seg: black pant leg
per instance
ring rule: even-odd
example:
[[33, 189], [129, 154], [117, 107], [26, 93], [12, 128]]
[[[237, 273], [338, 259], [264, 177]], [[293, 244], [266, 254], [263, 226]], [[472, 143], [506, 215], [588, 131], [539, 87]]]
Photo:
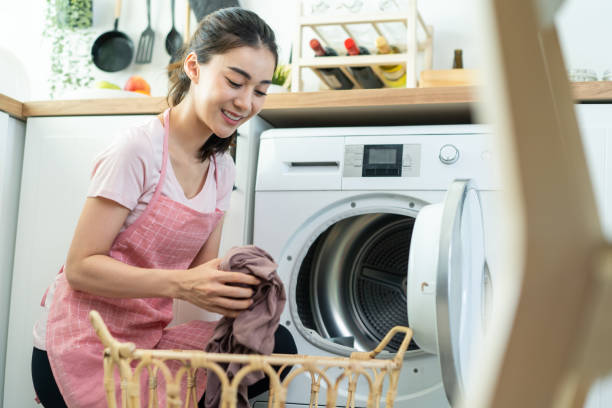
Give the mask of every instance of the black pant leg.
[[46, 351], [33, 348], [31, 367], [32, 379], [35, 391], [43, 407], [48, 408], [67, 408], [66, 404], [61, 394], [57, 385], [51, 369]]
[[[297, 347], [293, 338], [288, 329], [280, 325], [279, 326], [275, 333], [275, 345], [273, 351], [276, 354], [297, 354]], [[269, 378], [266, 376], [261, 380], [253, 384], [248, 387], [248, 398], [250, 399], [269, 390]], [[280, 375], [281, 381], [287, 376], [291, 369], [289, 365]], [[204, 408], [205, 395], [203, 396], [198, 403], [198, 408]], [[276, 370], [281, 369], [277, 365], [272, 367]]]
[[[275, 345], [273, 351], [276, 354], [297, 354], [297, 347], [291, 334], [287, 328], [280, 325], [275, 333]], [[269, 379], [267, 374], [263, 379], [253, 384], [248, 387], [248, 398], [250, 399], [269, 390]], [[281, 382], [289, 373], [292, 367], [288, 365], [280, 375]], [[273, 366], [274, 370], [279, 370], [281, 366]]]

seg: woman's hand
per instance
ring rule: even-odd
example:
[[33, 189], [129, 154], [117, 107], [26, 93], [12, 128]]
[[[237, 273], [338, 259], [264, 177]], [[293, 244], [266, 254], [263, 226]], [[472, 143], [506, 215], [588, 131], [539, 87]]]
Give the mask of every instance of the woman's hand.
[[182, 273], [177, 297], [209, 311], [221, 314], [227, 317], [235, 318], [240, 312], [248, 308], [252, 304], [253, 288], [240, 285], [254, 286], [259, 284], [260, 280], [253, 276], [239, 272], [222, 271], [218, 269], [221, 261], [218, 257], [203, 264], [191, 268]]

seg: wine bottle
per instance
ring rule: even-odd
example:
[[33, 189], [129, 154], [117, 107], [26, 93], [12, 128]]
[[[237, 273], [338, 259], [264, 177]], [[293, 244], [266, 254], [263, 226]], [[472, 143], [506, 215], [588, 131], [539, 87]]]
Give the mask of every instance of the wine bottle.
[[[363, 88], [380, 88], [384, 86], [383, 82], [378, 78], [369, 66], [365, 66], [361, 67], [351, 67], [351, 70], [355, 78]], [[351, 38], [347, 38], [344, 43], [349, 55], [354, 55], [369, 54], [369, 52], [366, 48], [361, 46], [357, 47], [354, 40]]]
[[[397, 64], [395, 65], [382, 65], [380, 66], [385, 82], [392, 87], [406, 87], [406, 70], [404, 64]], [[395, 46], [390, 46], [384, 36], [379, 36], [376, 40], [376, 45], [378, 54], [385, 54], [400, 53], [399, 49]]]
[[[326, 84], [332, 89], [338, 90], [343, 89], [352, 89], [354, 86], [350, 79], [338, 68], [319, 68], [317, 70]], [[315, 53], [316, 56], [337, 56], [336, 51], [329, 47], [324, 48], [317, 39], [311, 39], [309, 44]]]
[[462, 69], [463, 67], [462, 49], [455, 49], [454, 52], [453, 69]]

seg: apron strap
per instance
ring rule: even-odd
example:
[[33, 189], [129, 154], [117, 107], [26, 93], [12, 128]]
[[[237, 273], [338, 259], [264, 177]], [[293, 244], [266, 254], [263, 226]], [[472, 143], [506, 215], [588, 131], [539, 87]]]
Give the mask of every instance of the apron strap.
[[170, 112], [171, 108], [167, 108], [164, 113], [164, 130], [163, 149], [162, 164], [159, 182], [158, 183], [154, 192], [154, 194], [149, 203], [149, 205], [157, 200], [157, 199], [161, 193], [163, 185], [167, 171], [168, 153], [169, 127], [169, 120]]
[[215, 185], [215, 189], [217, 189], [218, 183], [217, 166], [217, 164], [215, 154], [211, 154], [214, 165], [214, 173]]
[[[212, 157], [214, 165], [214, 171], [215, 187], [215, 191], [218, 192], [218, 181], [217, 164], [215, 155], [213, 153]], [[222, 209], [221, 211], [215, 204], [215, 212], [219, 213], [223, 213]], [[218, 193], [217, 195], [216, 193], [216, 197], [218, 196]]]
[[[48, 294], [51, 287], [51, 285], [49, 286], [48, 286], [44, 293], [40, 303], [40, 306], [45, 307]], [[58, 273], [58, 275], [64, 272], [64, 265], [62, 265]], [[54, 283], [51, 284], [53, 285]]]

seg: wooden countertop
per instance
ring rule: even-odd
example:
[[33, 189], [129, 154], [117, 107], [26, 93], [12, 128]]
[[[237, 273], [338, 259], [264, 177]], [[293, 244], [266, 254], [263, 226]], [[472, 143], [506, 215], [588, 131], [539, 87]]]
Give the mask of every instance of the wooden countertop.
[[25, 119], [25, 116], [23, 114], [23, 103], [7, 96], [0, 94], [0, 111], [5, 112], [12, 116], [16, 117], [20, 119]]
[[[451, 87], [445, 88], [401, 89], [383, 89], [289, 93], [271, 94], [267, 96], [265, 104], [259, 115], [276, 127], [342, 125], [432, 123], [468, 123], [471, 119], [471, 103], [475, 99], [472, 94], [475, 89], [468, 87]], [[28, 102], [23, 104], [23, 117], [48, 116], [99, 115], [128, 114], [155, 114], [165, 109], [167, 105], [165, 97], [74, 100], [63, 100]]]
[[[350, 90], [346, 91], [330, 91], [269, 94], [260, 116], [276, 127], [364, 125], [388, 125], [442, 123], [469, 123], [472, 119], [472, 106], [477, 100], [477, 89], [473, 87], [441, 87], [435, 88]], [[165, 97], [72, 100], [35, 101], [22, 103], [0, 94], [0, 110], [20, 119], [41, 116], [107, 115], [124, 114], [155, 114], [167, 108]], [[612, 82], [599, 82], [572, 83], [574, 95], [577, 103], [612, 103]]]

